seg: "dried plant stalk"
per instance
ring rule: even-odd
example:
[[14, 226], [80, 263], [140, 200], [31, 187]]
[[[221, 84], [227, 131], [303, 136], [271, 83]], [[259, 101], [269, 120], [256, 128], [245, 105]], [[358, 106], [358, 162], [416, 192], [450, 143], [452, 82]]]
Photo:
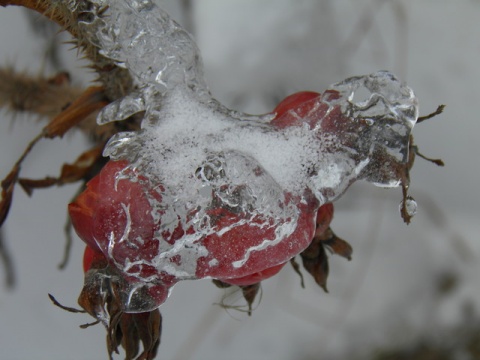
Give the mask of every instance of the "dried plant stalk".
[[0, 6], [21, 6], [35, 11], [45, 16], [59, 25], [73, 36], [75, 46], [81, 49], [86, 58], [90, 60], [92, 69], [98, 74], [98, 79], [105, 87], [105, 92], [110, 101], [112, 101], [129, 92], [132, 87], [132, 80], [127, 70], [117, 67], [113, 61], [101, 55], [98, 47], [92, 45], [92, 41], [87, 40], [87, 36], [79, 25], [79, 21], [82, 17], [94, 4], [87, 0], [77, 2], [77, 7], [75, 11], [71, 11], [65, 4], [59, 1], [51, 0], [0, 0]]

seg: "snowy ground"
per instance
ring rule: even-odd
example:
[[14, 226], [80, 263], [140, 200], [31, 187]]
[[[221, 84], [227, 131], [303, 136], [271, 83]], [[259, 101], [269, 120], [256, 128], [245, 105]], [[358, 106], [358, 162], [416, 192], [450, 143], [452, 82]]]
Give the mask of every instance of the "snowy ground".
[[[298, 276], [287, 267], [276, 277], [264, 283], [262, 300], [251, 318], [233, 310], [227, 311], [213, 304], [220, 302], [224, 294], [207, 281], [184, 282], [178, 285], [163, 308], [164, 326], [159, 358], [180, 360], [195, 359], [343, 359], [368, 353], [373, 346], [408, 343], [421, 336], [433, 336], [443, 328], [461, 322], [465, 316], [477, 318], [480, 305], [480, 266], [479, 181], [477, 135], [480, 131], [477, 112], [480, 50], [480, 2], [472, 0], [446, 1], [404, 1], [228, 0], [194, 0], [194, 31], [204, 57], [208, 81], [215, 96], [227, 105], [246, 112], [261, 113], [272, 109], [275, 103], [289, 93], [306, 89], [321, 91], [330, 84], [350, 76], [386, 69], [395, 73], [412, 87], [420, 100], [421, 114], [430, 113], [440, 103], [448, 104], [444, 114], [416, 127], [413, 132], [423, 154], [444, 159], [446, 167], [441, 169], [419, 159], [413, 171], [411, 193], [419, 203], [419, 213], [409, 226], [404, 225], [397, 210], [401, 195], [399, 190], [380, 190], [366, 184], [356, 184], [338, 204], [333, 227], [338, 235], [348, 240], [354, 248], [353, 260], [349, 262], [337, 257], [331, 257], [330, 294], [325, 294], [310, 279], [305, 290], [300, 288]], [[65, 271], [56, 270], [62, 255], [65, 206], [76, 190], [75, 185], [59, 189], [36, 191], [31, 199], [20, 191], [15, 192], [14, 205], [4, 230], [15, 264], [17, 284], [13, 291], [0, 290], [0, 359], [105, 359], [104, 329], [98, 326], [83, 330], [77, 326], [92, 320], [86, 316], [69, 314], [51, 305], [46, 293], [53, 293], [63, 304], [74, 305], [82, 285], [81, 258], [83, 247], [78, 241], [74, 244], [72, 260]], [[1, 9], [0, 14], [1, 64], [15, 64], [16, 68], [38, 70], [43, 46], [33, 37], [19, 9]], [[24, 165], [24, 176], [38, 177], [57, 173], [60, 165], [73, 160], [87, 144], [79, 133], [58, 140], [41, 142]], [[42, 126], [20, 116], [13, 124], [3, 112], [0, 124], [0, 176], [4, 177], [24, 147]], [[183, 22], [177, 2], [166, 0], [167, 8]], [[442, 282], [450, 279], [454, 285], [453, 291], [442, 291]], [[74, 79], [79, 82], [81, 71], [73, 69]]]

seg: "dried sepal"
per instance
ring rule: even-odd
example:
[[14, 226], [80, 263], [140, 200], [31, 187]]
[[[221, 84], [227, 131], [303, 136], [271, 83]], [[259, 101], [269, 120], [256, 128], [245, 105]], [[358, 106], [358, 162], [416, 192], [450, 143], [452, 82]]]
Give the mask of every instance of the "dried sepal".
[[[334, 254], [338, 255], [350, 260], [353, 251], [351, 246], [348, 242], [338, 237], [329, 227], [321, 233], [317, 231], [310, 245], [302, 252], [300, 254], [304, 268], [312, 275], [316, 283], [326, 292], [328, 292], [327, 285], [327, 280], [329, 272], [328, 255], [327, 257], [326, 248]], [[319, 229], [322, 224], [320, 222], [320, 226], [316, 228]]]
[[212, 279], [212, 283], [217, 287], [221, 289], [223, 289], [231, 287], [232, 285], [221, 281], [221, 280], [216, 279]]
[[295, 257], [291, 259], [290, 258], [290, 263], [292, 266], [295, 272], [299, 275], [301, 283], [301, 287], [304, 288], [305, 288], [305, 286], [303, 274], [301, 271], [300, 266], [296, 260]]
[[[90, 268], [85, 274], [85, 284], [79, 297], [78, 302], [82, 308], [99, 322], [103, 323], [107, 331], [106, 343], [110, 359], [113, 353], [119, 353], [119, 346], [123, 347], [126, 360], [150, 360], [155, 358], [160, 343], [162, 323], [162, 318], [158, 309], [141, 313], [125, 313], [122, 309], [122, 302], [117, 288], [122, 281], [121, 276], [115, 268], [107, 263], [103, 256], [99, 256], [92, 261]], [[143, 350], [139, 355], [140, 349], [141, 343]]]
[[[261, 289], [261, 282], [248, 285], [244, 285], [238, 286], [242, 292], [243, 297], [247, 303], [248, 307], [247, 312], [250, 317], [252, 313], [252, 306], [258, 294]], [[211, 280], [218, 288], [222, 289], [226, 289], [234, 286], [225, 282], [216, 279]], [[240, 310], [240, 307], [232, 306], [221, 303], [220, 305], [225, 308], [234, 308]]]
[[247, 303], [248, 307], [248, 315], [251, 316], [252, 310], [252, 305], [261, 287], [260, 283], [257, 283], [253, 284], [244, 286], [240, 286], [243, 296]]
[[[110, 358], [113, 353], [118, 353], [119, 346], [123, 347], [125, 351], [125, 360], [135, 359], [140, 360], [150, 360], [155, 358], [160, 342], [162, 319], [159, 309], [148, 312], [142, 313], [127, 313], [119, 312], [113, 315], [107, 330], [107, 346]], [[144, 350], [138, 356], [141, 342]]]
[[319, 238], [322, 243], [324, 247], [328, 248], [332, 253], [343, 257], [347, 259], [347, 260], [351, 260], [351, 257], [353, 250], [350, 244], [344, 240], [339, 238], [329, 227]]
[[324, 291], [328, 293], [327, 285], [327, 281], [329, 270], [328, 258], [323, 245], [319, 239], [316, 236], [310, 245], [310, 246], [301, 253], [300, 254], [305, 270], [310, 273], [313, 277], [315, 281]]
[[86, 311], [84, 310], [79, 309], [71, 307], [66, 306], [57, 301], [55, 297], [51, 294], [48, 294], [49, 298], [55, 306], [56, 306], [66, 311], [74, 313], [86, 313]]

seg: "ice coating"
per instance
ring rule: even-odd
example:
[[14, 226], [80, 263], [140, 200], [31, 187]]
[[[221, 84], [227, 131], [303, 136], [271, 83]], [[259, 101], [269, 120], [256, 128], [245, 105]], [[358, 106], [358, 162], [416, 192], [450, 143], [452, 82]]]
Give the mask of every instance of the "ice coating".
[[417, 212], [417, 208], [418, 206], [416, 202], [412, 197], [409, 196], [405, 198], [407, 199], [402, 200], [402, 201], [399, 206], [400, 211], [402, 211], [402, 209], [405, 209], [407, 215], [411, 217], [413, 217]]
[[164, 302], [172, 286], [179, 280], [205, 278], [233, 281], [284, 263], [307, 247], [314, 235], [316, 211], [322, 204], [336, 200], [356, 180], [364, 179], [380, 186], [399, 186], [408, 156], [410, 134], [418, 115], [417, 101], [412, 90], [387, 71], [350, 78], [329, 87], [323, 94], [280, 116], [273, 114], [256, 117], [230, 111], [211, 98], [202, 75], [201, 57], [192, 38], [151, 1], [97, 1], [92, 11], [93, 21], [83, 24], [94, 36], [102, 53], [128, 69], [137, 84], [137, 90], [106, 107], [99, 115], [99, 124], [125, 119], [135, 113], [144, 112], [141, 131], [115, 134], [107, 144], [104, 154], [112, 160], [90, 184], [82, 200], [95, 193], [102, 194], [101, 200], [96, 202], [91, 223], [93, 234], [80, 235], [89, 245], [103, 253], [125, 278], [118, 282], [126, 311], [134, 312], [151, 310]]

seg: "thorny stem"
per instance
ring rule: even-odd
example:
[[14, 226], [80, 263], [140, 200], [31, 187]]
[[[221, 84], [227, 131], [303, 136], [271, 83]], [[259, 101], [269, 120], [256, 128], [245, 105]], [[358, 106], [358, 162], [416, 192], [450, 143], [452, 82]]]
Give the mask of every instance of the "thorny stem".
[[78, 47], [82, 49], [85, 55], [91, 62], [91, 66], [99, 75], [98, 79], [105, 87], [107, 95], [110, 101], [115, 100], [129, 92], [132, 86], [132, 80], [127, 70], [120, 68], [111, 60], [101, 55], [98, 47], [93, 45], [79, 25], [79, 19], [82, 13], [86, 11], [92, 5], [88, 0], [78, 1], [79, 5], [77, 10], [73, 12], [60, 2], [51, 0], [0, 0], [0, 5], [5, 7], [10, 5], [19, 6], [35, 11], [48, 18], [59, 25], [70, 33], [75, 39], [74, 44]]

